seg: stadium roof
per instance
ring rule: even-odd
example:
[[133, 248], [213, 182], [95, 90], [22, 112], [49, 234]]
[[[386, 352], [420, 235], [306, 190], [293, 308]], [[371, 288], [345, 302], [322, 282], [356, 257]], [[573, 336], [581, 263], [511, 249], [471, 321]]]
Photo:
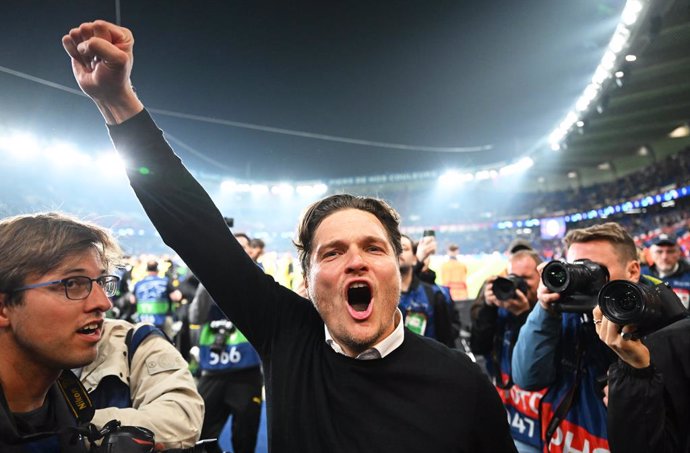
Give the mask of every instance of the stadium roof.
[[7, 0], [3, 4], [3, 38], [0, 45], [0, 126], [27, 130], [79, 143], [81, 148], [102, 149], [108, 145], [102, 122], [90, 101], [69, 91], [76, 87], [59, 39], [72, 25], [97, 18], [117, 21], [132, 29], [136, 39], [133, 83], [189, 167], [235, 177], [279, 180], [314, 179], [450, 168], [485, 168], [529, 155], [537, 161], [531, 172], [561, 181], [566, 173], [577, 169], [585, 178], [605, 177], [644, 164], [647, 158], [636, 153], [641, 146], [661, 154], [679, 145], [666, 139], [669, 132], [689, 120], [690, 25], [687, 1], [645, 0], [645, 17], [630, 36], [629, 50], [638, 60], [626, 64], [620, 87], [611, 78], [592, 107], [583, 114], [582, 134], [570, 131], [560, 151], [550, 151], [548, 137], [576, 103], [604, 56], [625, 6], [624, 0], [598, 0], [591, 2], [560, 2], [537, 0], [493, 2], [444, 0], [440, 1], [313, 2], [171, 1], [142, 2], [137, 0], [56, 2]]

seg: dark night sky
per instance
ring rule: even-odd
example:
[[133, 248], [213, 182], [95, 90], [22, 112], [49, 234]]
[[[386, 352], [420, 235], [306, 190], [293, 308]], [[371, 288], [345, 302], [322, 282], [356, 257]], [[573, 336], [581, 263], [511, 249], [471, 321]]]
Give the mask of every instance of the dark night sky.
[[[304, 138], [155, 115], [160, 126], [196, 151], [216, 161], [218, 166], [176, 145], [179, 154], [190, 167], [208, 172], [261, 179], [312, 179], [434, 169], [455, 166], [480, 166], [521, 156], [544, 140], [573, 104], [590, 79], [613, 32], [624, 4], [624, 0], [421, 1], [344, 1], [297, 2], [121, 0], [122, 25], [132, 28], [136, 39], [133, 84], [147, 107], [220, 119], [349, 138], [430, 147], [494, 146], [491, 151], [460, 153], [396, 150]], [[75, 89], [68, 60], [61, 46], [60, 37], [79, 22], [99, 18], [115, 21], [115, 1], [79, 0], [65, 2], [4, 0], [1, 14], [0, 66]], [[101, 118], [89, 100], [0, 71], [0, 125], [21, 128], [75, 142], [83, 149], [102, 149], [109, 145]]]

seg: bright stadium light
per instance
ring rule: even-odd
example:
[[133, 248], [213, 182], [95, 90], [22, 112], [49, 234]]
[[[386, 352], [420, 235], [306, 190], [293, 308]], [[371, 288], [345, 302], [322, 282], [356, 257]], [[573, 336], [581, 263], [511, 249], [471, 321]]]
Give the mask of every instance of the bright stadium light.
[[35, 137], [28, 133], [22, 132], [15, 132], [8, 136], [0, 137], [0, 150], [6, 150], [19, 159], [31, 158], [35, 156], [40, 152], [40, 148]]
[[126, 168], [126, 164], [120, 155], [115, 152], [108, 152], [99, 154], [96, 160], [96, 165], [107, 174], [111, 175], [124, 175]]
[[328, 185], [321, 183], [317, 183], [315, 184], [311, 185], [305, 184], [296, 186], [296, 192], [301, 196], [318, 196], [322, 195], [326, 193], [328, 189]]
[[474, 180], [474, 176], [472, 173], [464, 172], [464, 173], [454, 169], [450, 169], [439, 175], [438, 180], [439, 184], [446, 186], [451, 186]]
[[630, 36], [630, 30], [623, 25], [619, 25], [616, 30], [609, 44], [609, 48], [616, 54], [620, 53], [626, 45]]
[[282, 183], [271, 186], [271, 193], [275, 195], [282, 196], [289, 196], [293, 194], [295, 190], [293, 186], [287, 183]]
[[55, 142], [47, 147], [44, 151], [48, 158], [50, 159], [58, 165], [63, 166], [73, 166], [76, 164], [88, 165], [92, 161], [91, 156], [81, 153], [71, 144], [63, 142]]
[[260, 195], [267, 194], [269, 193], [269, 189], [268, 185], [264, 184], [252, 184], [250, 187], [250, 192], [255, 195]]
[[499, 175], [504, 176], [516, 174], [525, 171], [530, 168], [534, 165], [534, 161], [529, 157], [525, 157], [512, 164], [506, 165], [498, 170]]
[[226, 192], [233, 192], [236, 190], [236, 186], [237, 186], [236, 182], [232, 180], [223, 180], [220, 185], [221, 191]]
[[328, 190], [328, 186], [326, 184], [322, 183], [318, 183], [313, 186], [314, 194], [318, 196], [324, 195]]
[[474, 178], [475, 180], [480, 181], [490, 179], [494, 179], [498, 176], [498, 172], [495, 170], [482, 170], [475, 173]]
[[643, 8], [643, 3], [639, 0], [628, 0], [626, 4], [622, 13], [622, 20], [625, 25], [630, 26], [635, 24], [639, 18]]

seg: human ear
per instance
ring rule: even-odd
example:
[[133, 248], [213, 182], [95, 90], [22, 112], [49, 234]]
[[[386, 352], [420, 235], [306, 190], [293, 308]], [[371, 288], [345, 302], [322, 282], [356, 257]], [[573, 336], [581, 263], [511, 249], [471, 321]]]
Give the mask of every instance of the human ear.
[[628, 280], [637, 282], [639, 279], [641, 274], [641, 270], [639, 261], [633, 260], [628, 263], [626, 271], [628, 275]]
[[10, 322], [9, 313], [9, 309], [6, 303], [9, 297], [6, 293], [0, 293], [0, 328], [9, 326]]

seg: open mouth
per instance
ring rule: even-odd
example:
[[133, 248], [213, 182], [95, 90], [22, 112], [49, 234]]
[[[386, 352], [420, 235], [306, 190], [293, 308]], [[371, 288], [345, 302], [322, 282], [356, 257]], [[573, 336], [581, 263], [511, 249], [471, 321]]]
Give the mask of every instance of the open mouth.
[[366, 311], [371, 301], [371, 290], [366, 283], [354, 283], [348, 288], [347, 295], [347, 301], [354, 311], [358, 312], [362, 312]]
[[100, 327], [100, 323], [94, 322], [89, 324], [88, 324], [81, 328], [77, 330], [78, 333], [88, 335], [92, 335], [96, 333]]

